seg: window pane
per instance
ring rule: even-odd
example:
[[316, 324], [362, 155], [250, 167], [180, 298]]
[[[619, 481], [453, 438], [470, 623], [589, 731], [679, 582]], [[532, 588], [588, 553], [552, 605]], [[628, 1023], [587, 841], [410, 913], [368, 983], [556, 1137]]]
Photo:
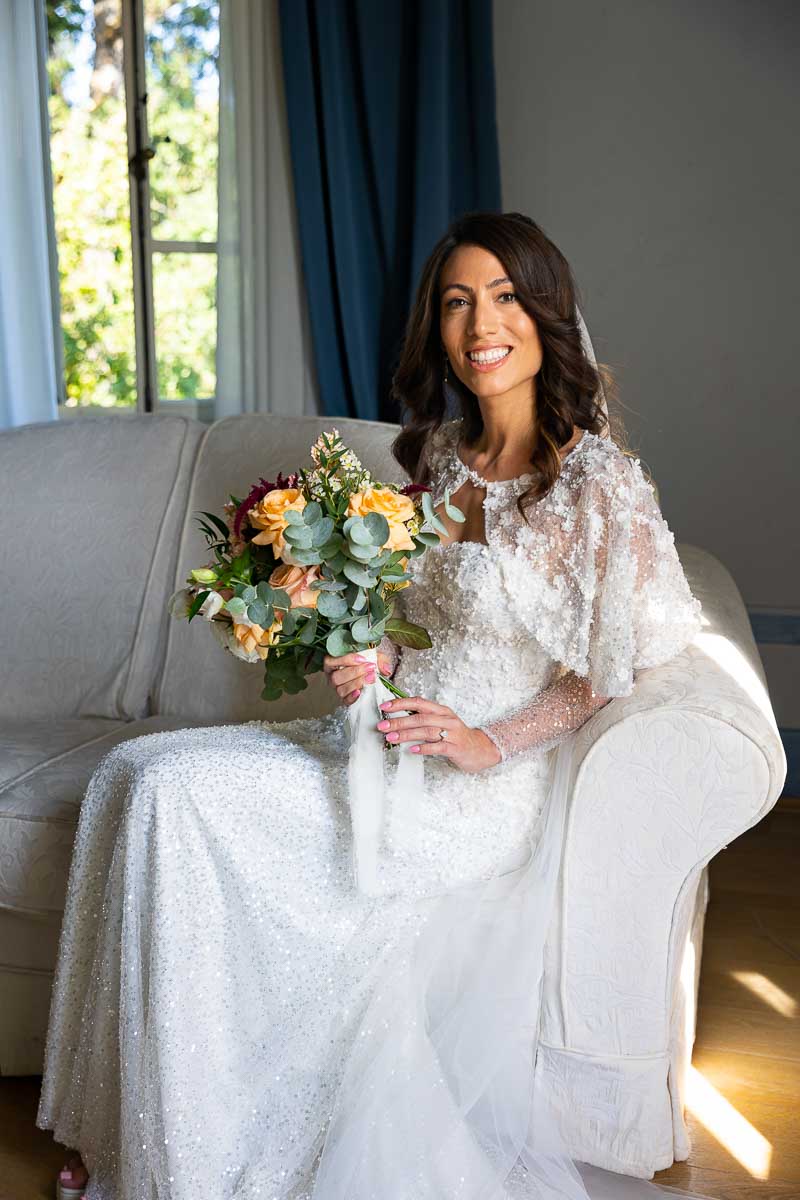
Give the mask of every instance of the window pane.
[[153, 256], [154, 298], [159, 397], [164, 400], [213, 398], [215, 391], [216, 305], [216, 286], [217, 254], [212, 253], [155, 252]]
[[149, 135], [156, 154], [150, 165], [152, 237], [157, 240], [217, 241], [218, 57], [219, 4], [210, 0], [145, 0], [145, 37]]
[[55, 219], [58, 253], [67, 405], [136, 405], [136, 371], [125, 100], [122, 64], [121, 0], [65, 0], [47, 3], [50, 95], [49, 104]]

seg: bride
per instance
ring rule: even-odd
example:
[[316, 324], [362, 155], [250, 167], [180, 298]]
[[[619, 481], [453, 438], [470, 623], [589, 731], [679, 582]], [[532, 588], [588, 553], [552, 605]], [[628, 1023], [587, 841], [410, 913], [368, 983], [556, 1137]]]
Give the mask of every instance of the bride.
[[[466, 520], [457, 525], [437, 506], [450, 536], [408, 565], [413, 582], [399, 594], [407, 618], [429, 628], [433, 648], [416, 652], [381, 643], [379, 667], [411, 698], [382, 705], [388, 784], [402, 743], [424, 758], [424, 785], [412, 823], [391, 786], [374, 896], [353, 886], [345, 717], [375, 671], [352, 654], [324, 660], [326, 677], [342, 704], [329, 716], [176, 731], [131, 739], [108, 752], [91, 779], [80, 815], [54, 987], [38, 1124], [78, 1151], [60, 1177], [61, 1194], [99, 1200], [489, 1200], [661, 1195], [655, 1185], [573, 1165], [533, 1086], [542, 958], [568, 794], [571, 735], [613, 697], [630, 694], [638, 670], [670, 660], [699, 629], [699, 603], [689, 589], [669, 531], [639, 464], [609, 437], [600, 376], [578, 312], [570, 266], [536, 224], [520, 214], [472, 213], [455, 221], [425, 263], [393, 387], [407, 419], [392, 448], [399, 465], [440, 504], [446, 487]], [[459, 404], [459, 417], [446, 419], [444, 380]]]

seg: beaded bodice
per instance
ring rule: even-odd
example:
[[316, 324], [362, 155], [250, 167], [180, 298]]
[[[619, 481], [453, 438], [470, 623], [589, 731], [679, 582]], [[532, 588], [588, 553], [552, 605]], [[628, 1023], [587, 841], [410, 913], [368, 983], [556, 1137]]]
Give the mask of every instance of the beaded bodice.
[[[700, 604], [690, 591], [668, 527], [637, 459], [630, 458], [612, 441], [586, 430], [563, 460], [560, 475], [549, 492], [521, 515], [515, 502], [533, 478], [529, 473], [504, 481], [486, 481], [464, 463], [457, 452], [462, 422], [455, 420], [440, 426], [428, 446], [433, 506], [441, 505], [446, 487], [452, 496], [466, 481], [485, 491], [483, 506], [486, 542], [450, 542], [436, 546], [408, 564], [413, 583], [398, 595], [403, 615], [430, 630], [432, 648], [401, 656], [395, 679], [401, 688], [451, 706], [466, 722], [483, 728], [523, 711], [566, 673], [589, 680], [596, 696], [609, 697], [630, 694], [636, 670], [671, 659], [693, 638], [700, 625]], [[508, 736], [502, 749], [508, 752], [526, 748], [525, 738]], [[508, 733], [533, 735], [530, 718]]]

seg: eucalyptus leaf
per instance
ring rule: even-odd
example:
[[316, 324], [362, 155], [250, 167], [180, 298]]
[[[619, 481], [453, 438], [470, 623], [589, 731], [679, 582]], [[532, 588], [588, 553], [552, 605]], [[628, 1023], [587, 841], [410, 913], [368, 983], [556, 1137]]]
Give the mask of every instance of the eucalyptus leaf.
[[255, 587], [248, 585], [246, 585], [239, 594], [246, 604], [250, 604], [257, 599], [257, 591]]
[[247, 606], [244, 600], [240, 597], [235, 597], [226, 602], [225, 606], [228, 613], [234, 618], [243, 616], [247, 610]]
[[338, 619], [347, 612], [349, 607], [344, 598], [336, 594], [329, 592], [321, 592], [318, 598], [317, 605], [317, 610], [321, 615], [329, 618]]
[[364, 563], [370, 562], [374, 556], [374, 547], [370, 544], [363, 545], [350, 542], [348, 546], [348, 552], [352, 558], [359, 562]]
[[325, 643], [328, 654], [334, 657], [338, 657], [348, 653], [354, 648], [351, 640], [343, 626], [339, 627], [331, 631], [327, 638]]
[[283, 617], [281, 625], [281, 633], [292, 636], [295, 633], [297, 625], [297, 618], [294, 610], [289, 610]]
[[390, 531], [388, 522], [385, 516], [377, 512], [373, 511], [367, 514], [364, 519], [364, 524], [370, 535], [372, 542], [376, 545], [381, 546], [388, 540]]
[[321, 560], [320, 555], [318, 550], [313, 548], [304, 548], [292, 547], [292, 555], [298, 565], [306, 566], [319, 564]]
[[310, 548], [312, 543], [312, 534], [310, 529], [303, 525], [293, 525], [286, 528], [283, 532], [284, 540], [293, 547], [306, 548]]
[[370, 615], [373, 622], [381, 620], [386, 614], [386, 605], [383, 599], [377, 590], [370, 596]]
[[316, 612], [312, 617], [309, 618], [297, 634], [298, 640], [301, 644], [308, 645], [312, 643], [316, 634], [317, 622]]
[[312, 541], [313, 545], [320, 548], [328, 543], [334, 530], [334, 521], [329, 517], [324, 517], [317, 522], [311, 527]]
[[283, 518], [287, 525], [301, 525], [305, 523], [303, 514], [304, 513], [295, 509], [288, 508], [283, 510]]
[[359, 545], [373, 545], [373, 540], [364, 520], [360, 517], [354, 517], [350, 527], [346, 532], [347, 539], [351, 543], [355, 543]]
[[271, 623], [271, 619], [268, 615], [272, 607], [266, 605], [260, 600], [256, 600], [247, 607], [247, 615], [249, 620], [258, 625], [264, 626]]
[[288, 592], [280, 588], [271, 588], [271, 602], [275, 608], [284, 611], [288, 610], [291, 606], [291, 601]]
[[370, 624], [369, 617], [365, 615], [357, 618], [352, 624], [350, 628], [351, 635], [354, 640], [363, 643], [368, 643], [369, 639]]
[[313, 590], [335, 592], [340, 592], [345, 590], [349, 585], [340, 580], [332, 580], [322, 579], [313, 581], [309, 587]]
[[292, 611], [298, 618], [315, 616], [317, 609], [305, 606], [296, 606]]
[[446, 487], [444, 495], [444, 506], [446, 514], [453, 520], [462, 523], [466, 521], [465, 513], [460, 509], [450, 502], [450, 489]]
[[375, 587], [377, 583], [376, 577], [371, 574], [358, 564], [349, 560], [345, 560], [343, 568], [343, 574], [353, 582], [364, 588], [371, 589]]
[[332, 538], [318, 548], [323, 559], [327, 562], [333, 560], [344, 544], [343, 538]]
[[309, 501], [302, 511], [302, 519], [307, 526], [315, 525], [323, 517], [323, 511], [321, 505], [316, 501]]

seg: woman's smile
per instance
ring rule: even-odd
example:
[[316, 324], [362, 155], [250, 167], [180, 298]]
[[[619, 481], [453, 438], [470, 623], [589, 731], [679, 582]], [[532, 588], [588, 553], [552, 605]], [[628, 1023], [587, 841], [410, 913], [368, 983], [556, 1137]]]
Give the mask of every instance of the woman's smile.
[[484, 373], [499, 369], [509, 358], [513, 348], [507, 345], [469, 351], [467, 351], [465, 356], [467, 364], [473, 370]]

